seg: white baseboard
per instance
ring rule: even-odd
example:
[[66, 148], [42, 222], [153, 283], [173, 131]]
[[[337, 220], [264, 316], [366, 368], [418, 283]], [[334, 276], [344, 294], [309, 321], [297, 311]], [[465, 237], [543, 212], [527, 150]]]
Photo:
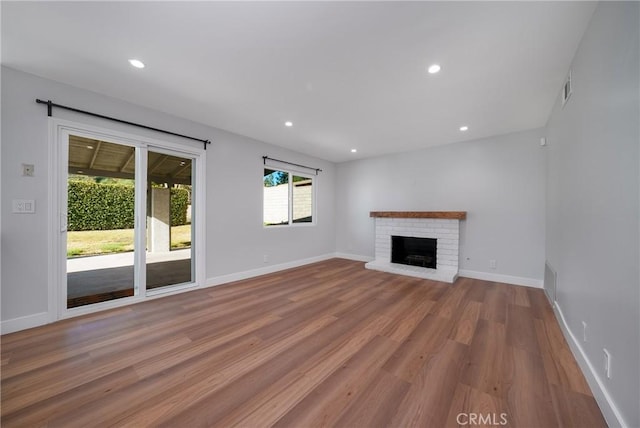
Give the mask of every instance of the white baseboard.
[[477, 271], [465, 270], [460, 270], [457, 276], [463, 277], [488, 281], [505, 283], [524, 286], [543, 289], [543, 280], [539, 279], [498, 274]]
[[46, 311], [42, 313], [39, 313], [16, 318], [3, 321], [0, 324], [0, 330], [1, 334], [6, 334], [16, 332], [22, 330], [39, 326], [47, 324], [50, 322], [49, 315]]
[[553, 305], [555, 314], [564, 335], [576, 360], [582, 371], [590, 387], [608, 425], [612, 427], [617, 426], [624, 428], [628, 426], [625, 422], [613, 399], [607, 390], [602, 380], [588, 358], [582, 347], [568, 325], [561, 309], [557, 301]]
[[209, 287], [246, 279], [258, 276], [272, 273], [287, 269], [293, 268], [334, 258], [337, 256], [333, 253], [323, 255], [279, 264], [250, 270], [212, 277], [207, 279], [205, 287]]
[[339, 258], [357, 261], [366, 262], [370, 262], [374, 260], [374, 257], [365, 256], [347, 253], [336, 252], [334, 256], [337, 258]]

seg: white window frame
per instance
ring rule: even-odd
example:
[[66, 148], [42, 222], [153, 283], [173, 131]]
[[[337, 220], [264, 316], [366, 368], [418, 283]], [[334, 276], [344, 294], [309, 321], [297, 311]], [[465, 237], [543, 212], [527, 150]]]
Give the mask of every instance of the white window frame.
[[[262, 202], [263, 213], [262, 220], [263, 228], [268, 229], [273, 229], [295, 227], [312, 227], [317, 225], [317, 190], [318, 176], [316, 175], [300, 172], [295, 170], [266, 165], [263, 165], [262, 173], [263, 204]], [[282, 224], [264, 225], [264, 206], [265, 202], [264, 197], [264, 169], [270, 169], [276, 171], [280, 171], [288, 174], [289, 178], [288, 183], [288, 224]], [[295, 223], [293, 221], [293, 176], [295, 176], [307, 178], [312, 180], [312, 221]]]

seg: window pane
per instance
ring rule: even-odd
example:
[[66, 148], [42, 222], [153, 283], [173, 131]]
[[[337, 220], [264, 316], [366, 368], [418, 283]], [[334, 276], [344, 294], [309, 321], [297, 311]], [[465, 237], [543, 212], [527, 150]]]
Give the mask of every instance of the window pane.
[[268, 226], [273, 225], [289, 224], [289, 175], [287, 172], [269, 169], [264, 169], [263, 186], [264, 205], [263, 206], [263, 223]]
[[69, 146], [67, 200], [68, 204], [67, 259], [67, 309], [132, 296], [135, 292], [134, 268], [135, 186], [135, 147], [69, 135]]
[[313, 221], [312, 216], [313, 184], [311, 178], [296, 176], [294, 174], [293, 179], [292, 199], [293, 207], [293, 223], [309, 223]]
[[191, 215], [193, 164], [192, 159], [169, 155], [149, 150], [147, 176], [148, 185], [147, 196], [147, 227], [146, 282], [147, 289], [152, 289], [185, 283], [191, 283], [195, 280], [194, 273], [194, 260], [192, 250], [192, 219]]

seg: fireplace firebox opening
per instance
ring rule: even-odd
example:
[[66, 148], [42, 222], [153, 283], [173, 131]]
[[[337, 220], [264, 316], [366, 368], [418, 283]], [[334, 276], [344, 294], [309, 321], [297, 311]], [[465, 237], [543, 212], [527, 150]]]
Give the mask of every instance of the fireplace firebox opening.
[[391, 262], [394, 263], [436, 269], [437, 263], [436, 257], [437, 251], [437, 239], [429, 238], [423, 238], [399, 236], [391, 236], [392, 243], [391, 248]]

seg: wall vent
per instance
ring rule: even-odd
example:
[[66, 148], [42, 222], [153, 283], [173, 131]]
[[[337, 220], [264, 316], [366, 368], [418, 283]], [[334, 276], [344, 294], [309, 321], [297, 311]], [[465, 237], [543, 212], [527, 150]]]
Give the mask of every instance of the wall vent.
[[562, 91], [562, 105], [564, 108], [564, 106], [568, 101], [572, 93], [572, 74], [571, 69], [565, 81]]

